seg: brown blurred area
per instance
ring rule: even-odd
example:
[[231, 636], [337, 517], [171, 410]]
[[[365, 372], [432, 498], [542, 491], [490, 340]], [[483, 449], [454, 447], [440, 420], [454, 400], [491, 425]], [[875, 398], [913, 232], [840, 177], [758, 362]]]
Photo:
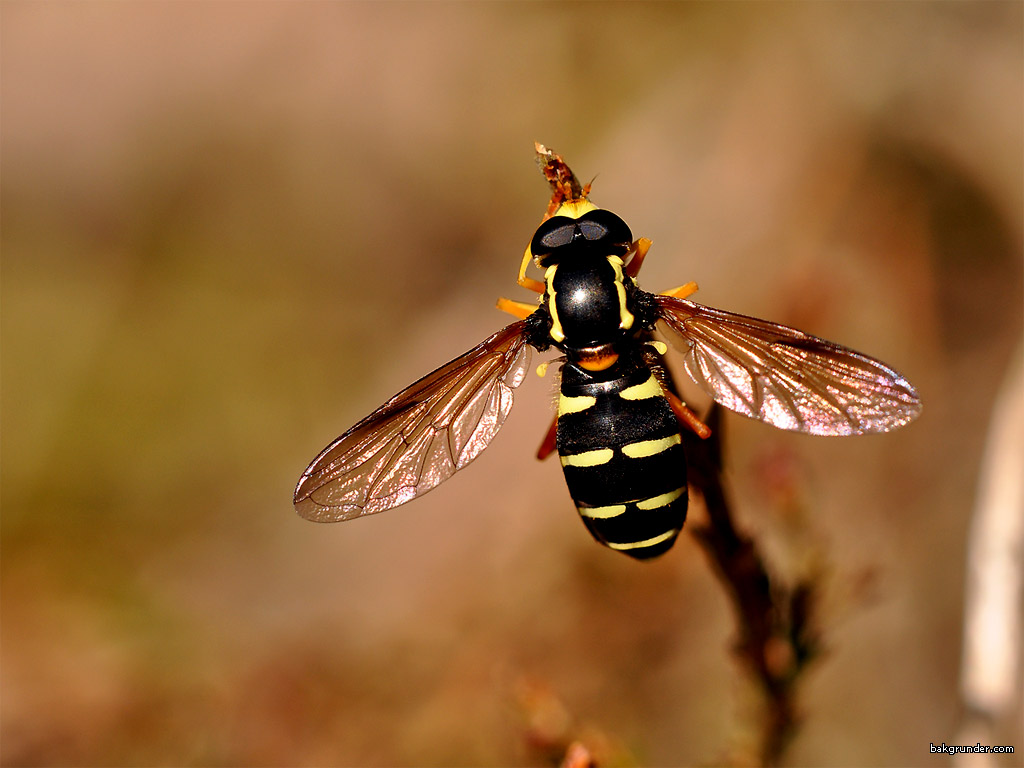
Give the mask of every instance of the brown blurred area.
[[[825, 566], [818, 622], [828, 649], [802, 688], [803, 727], [786, 758], [791, 765], [946, 765], [929, 747], [955, 735], [966, 537], [996, 392], [1021, 346], [1024, 38], [1021, 3], [707, 4], [3, 3], [0, 35], [2, 247], [2, 761], [4, 765], [546, 765], [578, 738], [606, 765], [746, 763], [753, 696], [730, 651], [735, 625], [722, 589], [690, 536], [657, 562], [642, 564], [595, 545], [578, 520], [555, 463], [532, 459], [551, 415], [551, 379], [529, 378], [500, 437], [474, 465], [414, 504], [346, 525], [320, 526], [298, 519], [289, 503], [297, 475], [325, 444], [400, 388], [491, 334], [508, 320], [492, 308], [497, 295], [530, 300], [515, 284], [516, 268], [549, 195], [532, 159], [535, 139], [561, 152], [583, 180], [595, 177], [593, 199], [655, 242], [640, 278], [649, 291], [697, 280], [700, 302], [793, 325], [885, 359], [921, 390], [924, 416], [894, 435], [831, 440], [788, 434], [736, 417], [726, 419], [726, 467], [741, 522], [764, 546], [780, 579], [793, 578], [810, 560]], [[997, 730], [1021, 754], [1020, 706]]]

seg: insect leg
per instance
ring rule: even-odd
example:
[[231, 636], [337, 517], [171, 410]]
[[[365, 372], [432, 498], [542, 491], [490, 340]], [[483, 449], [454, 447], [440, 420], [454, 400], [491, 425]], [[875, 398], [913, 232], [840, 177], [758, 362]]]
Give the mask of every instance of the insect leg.
[[[646, 362], [657, 379], [680, 425], [691, 431], [704, 440], [710, 437], [712, 433], [710, 428], [699, 419], [693, 411], [686, 406], [679, 396], [677, 388], [670, 372], [664, 363], [662, 355], [666, 348], [663, 342], [657, 341], [647, 341], [642, 353]], [[648, 345], [653, 348], [647, 350]]]
[[543, 282], [524, 276], [518, 279], [519, 285], [530, 290], [540, 293], [544, 293], [545, 289], [545, 285]]
[[690, 410], [677, 395], [670, 391], [666, 390], [665, 394], [669, 402], [672, 409], [681, 425], [689, 429], [702, 439], [708, 439], [712, 433], [709, 427], [701, 421], [691, 409]]
[[685, 284], [661, 293], [660, 295], [668, 296], [683, 299], [699, 290], [698, 286], [696, 282], [691, 281]]
[[496, 304], [498, 309], [508, 313], [520, 319], [525, 319], [537, 310], [537, 306], [500, 297]]
[[635, 278], [639, 272], [645, 257], [653, 242], [646, 238], [640, 238], [631, 246], [634, 253], [633, 257], [625, 267], [624, 272], [630, 277]]
[[544, 293], [546, 287], [544, 283], [526, 276], [526, 271], [532, 258], [532, 254], [529, 247], [525, 250], [517, 281], [520, 286], [539, 293]]
[[556, 415], [553, 419], [549, 428], [537, 452], [537, 456], [538, 460], [543, 460], [553, 453], [556, 447], [557, 427], [558, 416]]

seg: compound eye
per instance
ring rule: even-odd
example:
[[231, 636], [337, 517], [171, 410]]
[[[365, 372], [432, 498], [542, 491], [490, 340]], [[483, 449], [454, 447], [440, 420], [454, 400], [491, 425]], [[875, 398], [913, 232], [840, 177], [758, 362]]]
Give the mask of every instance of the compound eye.
[[534, 256], [539, 258], [549, 254], [556, 249], [568, 244], [572, 241], [574, 235], [576, 220], [563, 216], [558, 216], [550, 219], [542, 224], [537, 230], [531, 243], [531, 252]]
[[628, 226], [620, 217], [608, 210], [598, 209], [587, 214], [579, 220], [580, 230], [587, 241], [600, 241], [618, 245], [632, 243], [632, 235]]
[[587, 220], [581, 220], [579, 223], [579, 228], [584, 238], [588, 241], [598, 241], [606, 237], [608, 233], [607, 228], [599, 222]]

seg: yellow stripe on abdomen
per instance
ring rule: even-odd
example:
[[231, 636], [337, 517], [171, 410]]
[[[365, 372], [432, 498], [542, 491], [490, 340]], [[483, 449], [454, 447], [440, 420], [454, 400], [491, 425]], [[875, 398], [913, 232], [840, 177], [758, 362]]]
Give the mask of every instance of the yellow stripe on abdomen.
[[673, 491], [666, 493], [644, 500], [636, 502], [636, 506], [641, 510], [650, 510], [655, 509], [669, 505], [681, 496], [686, 490], [686, 485]]
[[613, 549], [621, 551], [649, 547], [663, 542], [678, 534], [679, 529], [672, 529], [660, 535], [642, 541], [626, 543], [618, 543], [606, 542], [607, 546]]
[[626, 512], [626, 505], [613, 505], [598, 507], [589, 507], [577, 506], [578, 511], [581, 516], [594, 519], [607, 519], [620, 516]]
[[626, 445], [621, 448], [623, 454], [630, 458], [643, 458], [655, 455], [664, 451], [681, 442], [681, 438], [679, 434], [675, 434], [667, 437], [651, 440], [637, 442]]
[[652, 374], [645, 382], [625, 388], [617, 394], [619, 397], [626, 400], [637, 400], [648, 399], [659, 396], [663, 396], [663, 391], [660, 385]]
[[566, 414], [579, 413], [595, 405], [597, 401], [596, 397], [587, 395], [575, 396], [567, 396], [560, 393], [557, 414], [561, 416]]
[[614, 452], [612, 448], [603, 448], [560, 457], [562, 466], [589, 467], [597, 466], [608, 463], [612, 459]]

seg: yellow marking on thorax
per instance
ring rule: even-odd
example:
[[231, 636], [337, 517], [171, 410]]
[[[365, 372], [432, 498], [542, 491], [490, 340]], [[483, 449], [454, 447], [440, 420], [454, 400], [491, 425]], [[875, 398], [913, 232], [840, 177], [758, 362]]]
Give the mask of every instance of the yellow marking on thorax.
[[560, 456], [560, 461], [563, 467], [567, 466], [586, 467], [598, 466], [607, 463], [612, 459], [614, 452], [612, 448], [603, 448], [567, 456]]
[[549, 312], [552, 320], [552, 324], [549, 334], [556, 343], [564, 342], [565, 336], [558, 315], [555, 301], [556, 293], [553, 288], [553, 281], [558, 265], [553, 263], [545, 272], [545, 283], [547, 287]]
[[595, 405], [597, 401], [596, 397], [583, 395], [581, 396], [567, 396], [560, 394], [557, 414], [562, 417], [562, 415], [581, 412]]
[[638, 400], [647, 399], [664, 395], [662, 388], [654, 376], [652, 374], [645, 382], [631, 386], [619, 392], [619, 397], [626, 400]]
[[681, 438], [679, 434], [675, 434], [668, 437], [651, 440], [637, 442], [626, 445], [621, 448], [623, 454], [630, 458], [642, 458], [652, 456], [662, 452], [681, 442]]
[[635, 503], [640, 510], [651, 510], [666, 506], [672, 503], [686, 492], [686, 485], [673, 491], [641, 501]]
[[642, 541], [627, 543], [614, 543], [606, 542], [607, 546], [613, 549], [621, 551], [649, 547], [663, 542], [675, 536], [679, 531], [679, 529], [673, 529], [665, 533]]
[[632, 327], [635, 320], [634, 316], [627, 308], [623, 269], [623, 260], [618, 256], [612, 255], [606, 257], [613, 269], [615, 274], [615, 284], [619, 302], [620, 322], [619, 326], [621, 329], [628, 330]]
[[626, 505], [609, 505], [611, 506], [593, 507], [577, 507], [579, 514], [584, 517], [595, 519], [607, 519], [616, 517], [625, 513], [626, 509]]

